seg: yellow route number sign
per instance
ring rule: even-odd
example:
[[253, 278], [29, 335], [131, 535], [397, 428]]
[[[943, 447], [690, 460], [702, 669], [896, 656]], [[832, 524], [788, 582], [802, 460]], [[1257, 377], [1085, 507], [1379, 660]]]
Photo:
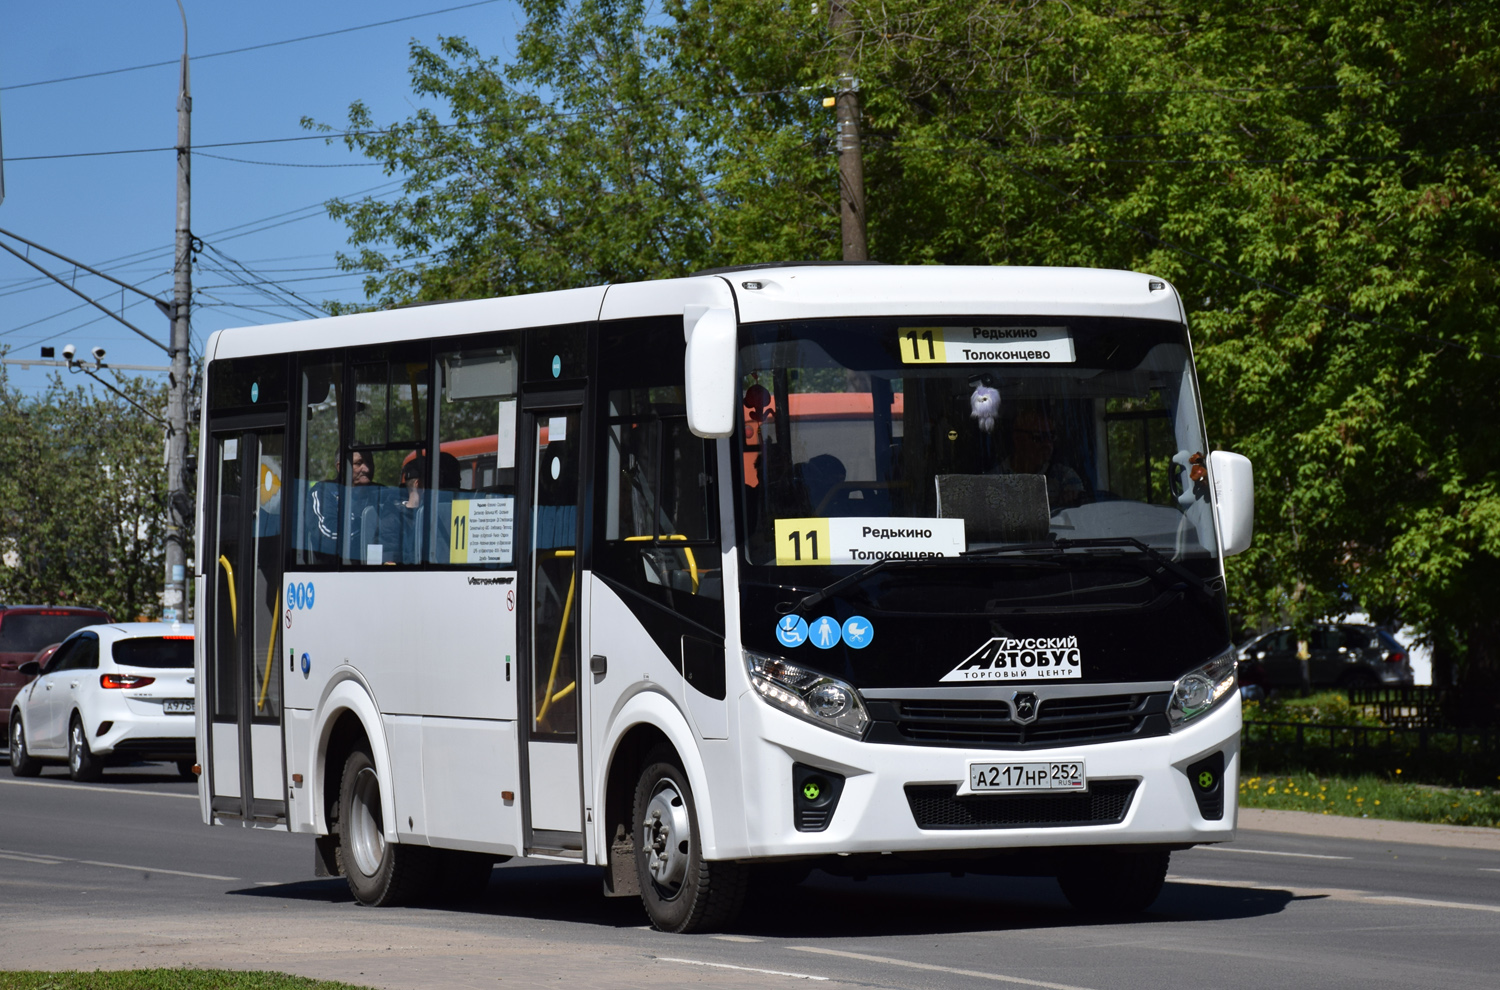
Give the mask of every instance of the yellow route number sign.
[[829, 530], [829, 520], [824, 518], [775, 519], [776, 565], [781, 566], [824, 565], [829, 563], [832, 551]]
[[899, 329], [898, 338], [902, 364], [948, 363], [944, 337], [944, 327], [907, 327]]

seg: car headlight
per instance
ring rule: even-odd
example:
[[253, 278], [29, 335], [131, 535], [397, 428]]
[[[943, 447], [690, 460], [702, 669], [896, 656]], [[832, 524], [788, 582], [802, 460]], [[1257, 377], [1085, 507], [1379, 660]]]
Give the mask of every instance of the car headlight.
[[1174, 685], [1167, 712], [1171, 728], [1176, 729], [1191, 720], [1211, 710], [1237, 690], [1237, 661], [1235, 651], [1231, 649], [1179, 678]]
[[860, 738], [869, 722], [869, 718], [858, 692], [851, 686], [835, 678], [799, 667], [779, 658], [744, 651], [744, 657], [754, 686], [759, 695], [774, 707], [820, 726]]

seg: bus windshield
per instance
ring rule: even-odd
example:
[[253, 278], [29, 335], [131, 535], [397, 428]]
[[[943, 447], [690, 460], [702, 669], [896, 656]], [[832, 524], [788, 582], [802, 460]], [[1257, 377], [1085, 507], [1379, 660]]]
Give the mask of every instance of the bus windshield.
[[1215, 557], [1217, 549], [1206, 471], [1207, 450], [1186, 327], [1179, 323], [1113, 318], [938, 317], [822, 320], [752, 324], [741, 327], [743, 513], [747, 564], [764, 566], [861, 565], [884, 559], [919, 559], [1048, 544], [1065, 547], [1138, 545], [1174, 560]]

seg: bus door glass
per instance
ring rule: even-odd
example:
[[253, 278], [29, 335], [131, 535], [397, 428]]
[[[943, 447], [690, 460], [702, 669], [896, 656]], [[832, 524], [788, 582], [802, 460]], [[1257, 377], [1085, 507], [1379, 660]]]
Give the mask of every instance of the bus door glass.
[[582, 828], [579, 738], [579, 617], [582, 591], [578, 557], [580, 524], [581, 409], [574, 407], [537, 409], [527, 412], [527, 431], [532, 443], [530, 606], [529, 650], [530, 686], [528, 760], [530, 821], [534, 848], [572, 849]]
[[280, 429], [241, 430], [215, 431], [212, 441], [214, 507], [206, 566], [211, 569], [207, 643], [208, 655], [209, 758], [211, 800], [215, 813], [251, 822], [286, 823], [286, 799], [282, 721], [282, 667], [278, 661], [282, 612], [282, 497], [284, 434]]

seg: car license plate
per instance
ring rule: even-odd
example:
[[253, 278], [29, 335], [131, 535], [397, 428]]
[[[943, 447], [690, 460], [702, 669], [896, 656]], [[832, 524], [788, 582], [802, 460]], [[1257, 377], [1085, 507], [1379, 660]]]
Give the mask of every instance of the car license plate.
[[1087, 778], [1084, 760], [1066, 761], [987, 763], [970, 763], [969, 768], [969, 793], [981, 793], [1003, 791], [1029, 791], [1044, 790], [1087, 791]]
[[166, 714], [193, 714], [195, 710], [195, 700], [190, 698], [186, 699], [170, 699], [163, 700], [163, 712]]

